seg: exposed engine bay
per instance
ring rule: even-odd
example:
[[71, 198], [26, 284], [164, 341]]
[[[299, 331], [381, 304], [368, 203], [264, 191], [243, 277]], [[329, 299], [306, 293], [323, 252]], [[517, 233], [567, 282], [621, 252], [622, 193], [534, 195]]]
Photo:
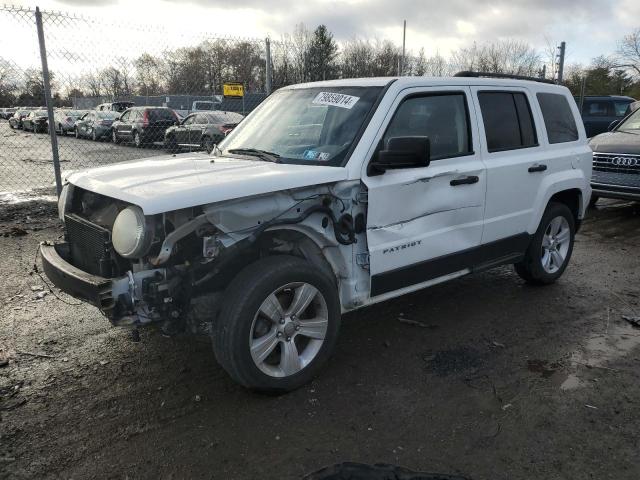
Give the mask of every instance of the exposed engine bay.
[[[183, 209], [146, 217], [140, 207], [71, 185], [66, 188], [60, 200], [60, 216], [64, 219], [71, 263], [82, 270], [111, 280], [113, 302], [100, 308], [114, 325], [140, 326], [155, 323], [168, 335], [181, 331], [206, 332], [214, 319], [220, 298], [229, 282], [242, 268], [263, 256], [284, 253], [306, 258], [315, 266], [326, 270], [338, 281], [338, 289], [346, 304], [358, 305], [357, 292], [364, 296], [368, 288], [367, 262], [353, 262], [356, 257], [366, 258], [366, 194], [360, 182], [340, 182], [339, 184], [315, 186], [293, 191], [285, 191]], [[354, 267], [361, 272], [354, 276]]]

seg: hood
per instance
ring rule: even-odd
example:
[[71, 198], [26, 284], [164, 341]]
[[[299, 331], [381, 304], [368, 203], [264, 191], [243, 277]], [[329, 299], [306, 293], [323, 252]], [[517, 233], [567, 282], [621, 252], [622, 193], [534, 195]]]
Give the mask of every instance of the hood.
[[591, 139], [589, 143], [590, 146], [594, 152], [630, 154], [640, 154], [640, 132], [636, 133], [627, 133], [615, 131], [613, 132], [607, 132], [596, 136]]
[[347, 179], [346, 168], [311, 165], [294, 165], [224, 157], [215, 157], [202, 153], [193, 154], [169, 155], [122, 163], [70, 173], [67, 177], [68, 182], [84, 189], [140, 206], [146, 215], [151, 215], [199, 205], [314, 185], [336, 182]]

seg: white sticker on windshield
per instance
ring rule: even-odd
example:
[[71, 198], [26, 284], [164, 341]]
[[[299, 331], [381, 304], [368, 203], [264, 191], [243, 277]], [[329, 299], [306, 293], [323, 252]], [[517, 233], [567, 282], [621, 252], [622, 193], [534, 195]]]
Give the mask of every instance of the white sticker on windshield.
[[311, 104], [320, 105], [334, 106], [342, 108], [350, 109], [356, 104], [360, 97], [337, 93], [329, 92], [320, 92], [314, 99]]

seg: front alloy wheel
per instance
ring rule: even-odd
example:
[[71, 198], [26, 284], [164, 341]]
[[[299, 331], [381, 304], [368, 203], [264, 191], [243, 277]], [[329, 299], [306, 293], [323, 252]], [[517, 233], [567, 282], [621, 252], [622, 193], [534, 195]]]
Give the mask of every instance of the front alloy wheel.
[[262, 303], [253, 320], [249, 339], [252, 358], [257, 367], [264, 373], [273, 377], [285, 377], [297, 373], [308, 365], [320, 351], [326, 335], [328, 323], [328, 312], [326, 300], [316, 288], [308, 283], [299, 282], [282, 286], [267, 297]]
[[137, 131], [134, 134], [134, 145], [139, 148], [141, 147], [142, 143], [140, 135]]
[[335, 281], [328, 273], [304, 260], [293, 256], [279, 255], [261, 259], [250, 265], [238, 274], [225, 290], [223, 307], [214, 322], [213, 345], [216, 357], [223, 368], [239, 383], [254, 390], [269, 392], [283, 392], [296, 389], [308, 382], [317, 374], [330, 355], [336, 341], [340, 320], [340, 306]]

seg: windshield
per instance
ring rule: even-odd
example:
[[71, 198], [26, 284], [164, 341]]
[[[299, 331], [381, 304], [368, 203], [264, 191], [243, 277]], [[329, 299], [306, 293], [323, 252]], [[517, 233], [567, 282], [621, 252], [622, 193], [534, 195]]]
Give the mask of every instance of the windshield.
[[347, 154], [367, 116], [383, 87], [317, 87], [301, 89], [288, 89], [277, 91], [267, 99], [220, 144], [223, 154], [234, 153], [229, 150], [260, 150], [276, 154], [282, 163], [311, 164], [333, 166], [342, 166]]
[[636, 130], [640, 130], [640, 109], [638, 109], [625, 120], [618, 126], [617, 130], [622, 131]]

